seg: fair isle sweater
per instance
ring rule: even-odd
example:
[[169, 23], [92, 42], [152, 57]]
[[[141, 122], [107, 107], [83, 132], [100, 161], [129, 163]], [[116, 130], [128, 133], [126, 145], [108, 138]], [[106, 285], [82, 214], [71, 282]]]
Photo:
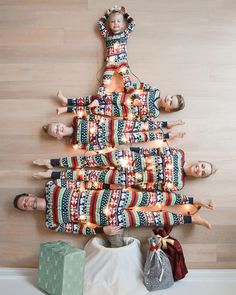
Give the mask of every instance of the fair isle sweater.
[[105, 118], [101, 116], [91, 114], [87, 118], [83, 119], [77, 116], [74, 117], [72, 125], [73, 129], [72, 139], [71, 142], [73, 146], [78, 148], [90, 150], [101, 150], [106, 148], [111, 147], [127, 144], [143, 142], [147, 142], [157, 140], [162, 140], [168, 138], [168, 133], [165, 135], [161, 129], [167, 127], [167, 121], [156, 121], [149, 120], [145, 122], [132, 120], [126, 120], [110, 118]]
[[[77, 187], [76, 182], [61, 180], [54, 180], [47, 183], [45, 187], [46, 209], [46, 225], [48, 229], [57, 232], [63, 232], [88, 235], [92, 234], [96, 234], [98, 228], [108, 225], [118, 225], [124, 228], [134, 226], [138, 227], [143, 226], [163, 225], [167, 224], [172, 225], [182, 224], [187, 222], [181, 214], [176, 214], [169, 212], [154, 211], [150, 211], [150, 208], [160, 204], [169, 206], [193, 203], [193, 198], [181, 194], [160, 192], [141, 192], [122, 190], [86, 190], [82, 191]], [[134, 210], [137, 206], [140, 210]]]
[[124, 17], [128, 22], [128, 26], [127, 29], [120, 33], [113, 33], [110, 31], [106, 29], [106, 21], [108, 20], [109, 16], [110, 15], [106, 14], [100, 18], [98, 22], [98, 26], [101, 34], [105, 39], [107, 51], [107, 62], [116, 64], [119, 64], [123, 62], [127, 62], [127, 41], [130, 34], [134, 29], [135, 27], [135, 23], [133, 19], [126, 13], [125, 12]]

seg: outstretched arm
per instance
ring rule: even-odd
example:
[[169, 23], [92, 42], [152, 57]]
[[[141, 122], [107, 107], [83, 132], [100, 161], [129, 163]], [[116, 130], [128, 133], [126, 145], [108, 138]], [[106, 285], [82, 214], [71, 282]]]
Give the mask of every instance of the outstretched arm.
[[90, 222], [84, 223], [86, 222], [80, 222], [76, 223], [72, 222], [64, 223], [58, 224], [60, 223], [53, 223], [46, 221], [46, 226], [51, 230], [57, 232], [63, 232], [76, 234], [91, 235], [91, 234], [95, 235], [96, 233], [96, 229], [97, 225], [89, 223]]
[[132, 31], [133, 31], [135, 27], [135, 23], [133, 19], [127, 12], [125, 8], [125, 7], [122, 6], [121, 9], [121, 13], [122, 11], [125, 20], [127, 21], [128, 25], [126, 30], [125, 31], [128, 36]]
[[101, 34], [104, 38], [106, 38], [108, 31], [106, 28], [106, 22], [108, 19], [111, 12], [111, 11], [109, 8], [104, 15], [99, 19], [98, 23], [98, 27]]

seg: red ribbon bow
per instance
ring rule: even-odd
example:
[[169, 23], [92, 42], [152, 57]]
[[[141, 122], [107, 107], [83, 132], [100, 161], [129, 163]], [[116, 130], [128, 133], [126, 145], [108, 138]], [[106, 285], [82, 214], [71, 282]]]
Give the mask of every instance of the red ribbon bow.
[[150, 251], [157, 251], [159, 249], [158, 245], [153, 245], [150, 247]]

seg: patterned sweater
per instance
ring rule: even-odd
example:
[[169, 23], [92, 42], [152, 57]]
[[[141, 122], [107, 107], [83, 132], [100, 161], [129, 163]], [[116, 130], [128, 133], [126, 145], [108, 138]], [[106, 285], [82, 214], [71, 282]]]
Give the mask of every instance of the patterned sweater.
[[[160, 91], [156, 88], [152, 88], [149, 84], [143, 83], [138, 84], [133, 82], [133, 92], [113, 92], [100, 97], [99, 94], [95, 95], [75, 98], [69, 98], [67, 104], [68, 102], [67, 112], [78, 114], [79, 117], [85, 117], [92, 112], [95, 115], [102, 115], [112, 117], [122, 117], [125, 119], [139, 119], [144, 121], [153, 118], [157, 118], [159, 114], [158, 101], [160, 97]], [[90, 104], [94, 102], [95, 99], [100, 104], [95, 107], [89, 107]]]
[[126, 13], [125, 12], [124, 17], [128, 22], [128, 26], [127, 29], [120, 33], [113, 33], [106, 29], [106, 22], [109, 17], [108, 13], [101, 17], [99, 21], [98, 22], [98, 26], [101, 34], [105, 39], [107, 51], [107, 62], [110, 64], [119, 64], [123, 62], [127, 62], [127, 43], [128, 37], [133, 30], [134, 30], [135, 24], [133, 19]]
[[[91, 109], [94, 114], [110, 116], [121, 117], [132, 120], [133, 119], [140, 119], [144, 121], [153, 118], [157, 118], [159, 115], [159, 110], [157, 106], [157, 101], [160, 97], [160, 92], [158, 88], [153, 88], [149, 85], [145, 83], [139, 83], [141, 85], [133, 84], [135, 91], [131, 93], [120, 92], [118, 93], [114, 92], [110, 95], [105, 96], [99, 100], [99, 106]], [[140, 105], [135, 105], [134, 101], [138, 101]]]
[[[55, 162], [61, 167], [74, 169], [85, 168], [85, 181], [93, 181], [105, 183], [115, 183], [125, 185], [131, 185], [141, 190], [154, 191], [158, 190], [163, 191], [177, 191], [183, 189], [185, 177], [184, 167], [185, 159], [184, 152], [180, 149], [164, 147], [165, 148], [154, 148], [150, 149], [146, 148], [134, 148], [132, 147], [129, 149], [114, 151], [104, 154], [99, 154], [92, 156], [78, 156], [61, 158]], [[77, 172], [73, 170], [62, 174], [63, 177], [77, 179]], [[94, 170], [99, 167], [114, 167], [115, 170]], [[111, 171], [118, 171], [115, 174]]]
[[95, 115], [91, 115], [84, 119], [77, 116], [74, 117], [72, 125], [73, 129], [72, 140], [72, 145], [77, 148], [85, 149], [90, 150], [101, 150], [110, 147], [118, 146], [124, 144], [136, 143], [141, 142], [146, 142], [154, 140], [160, 140], [168, 138], [168, 133], [164, 135], [161, 129], [167, 126], [167, 122], [162, 121], [158, 122], [150, 120], [145, 122], [129, 120], [125, 121], [121, 119], [106, 118], [99, 116]]
[[[76, 182], [59, 180], [54, 180], [47, 183], [45, 188], [46, 208], [46, 226], [51, 230], [58, 232], [63, 232], [88, 235], [89, 234], [96, 234], [96, 228], [108, 225], [118, 225], [122, 227], [139, 226], [143, 226], [164, 225], [165, 223], [178, 224], [182, 224], [184, 220], [182, 215], [161, 212], [157, 213], [150, 211], [150, 208], [162, 204], [168, 206], [193, 203], [193, 199], [181, 194], [158, 192], [153, 193], [147, 192], [141, 192], [122, 190], [89, 190], [81, 191], [77, 186]], [[136, 210], [137, 206], [140, 210]]]

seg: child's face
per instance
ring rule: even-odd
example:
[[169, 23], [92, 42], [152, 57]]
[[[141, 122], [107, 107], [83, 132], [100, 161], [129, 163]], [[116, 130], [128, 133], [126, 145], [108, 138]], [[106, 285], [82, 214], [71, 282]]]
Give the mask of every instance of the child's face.
[[163, 98], [163, 107], [166, 113], [167, 112], [172, 112], [176, 109], [178, 108], [179, 104], [178, 99], [176, 95], [168, 95]]
[[109, 27], [113, 33], [119, 33], [123, 31], [125, 25], [124, 22], [124, 18], [122, 14], [120, 13], [112, 13], [109, 18]]
[[61, 139], [65, 136], [65, 130], [66, 126], [64, 124], [60, 123], [51, 123], [49, 126], [48, 130], [48, 134], [51, 136], [56, 138], [60, 140]]

